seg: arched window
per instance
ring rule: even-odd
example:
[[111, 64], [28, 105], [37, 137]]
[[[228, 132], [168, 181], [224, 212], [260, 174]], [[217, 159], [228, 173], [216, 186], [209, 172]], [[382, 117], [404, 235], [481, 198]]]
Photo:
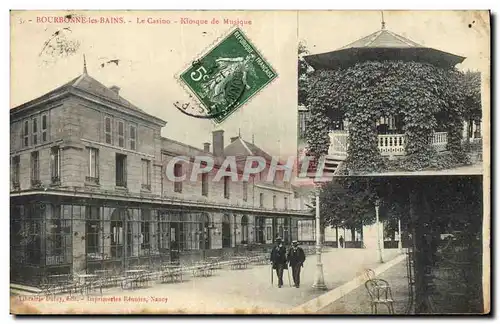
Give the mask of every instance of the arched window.
[[243, 215], [241, 221], [241, 232], [242, 234], [241, 239], [241, 243], [244, 244], [248, 244], [249, 237], [248, 232], [248, 217], [245, 215]]
[[199, 234], [200, 242], [200, 249], [210, 249], [211, 242], [210, 231], [211, 226], [210, 217], [208, 213], [203, 213], [201, 216], [199, 225], [199, 229], [200, 235]]
[[231, 235], [230, 222], [230, 218], [228, 214], [226, 214], [223, 216], [222, 225], [222, 246], [223, 248], [227, 247], [231, 247]]

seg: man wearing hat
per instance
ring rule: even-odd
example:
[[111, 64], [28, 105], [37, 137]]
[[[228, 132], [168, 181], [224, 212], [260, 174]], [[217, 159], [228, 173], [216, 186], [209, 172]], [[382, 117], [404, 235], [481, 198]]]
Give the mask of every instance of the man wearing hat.
[[292, 243], [292, 247], [289, 251], [287, 256], [287, 260], [292, 268], [293, 280], [296, 288], [299, 288], [300, 284], [300, 275], [301, 267], [303, 267], [303, 264], [305, 260], [305, 254], [302, 248], [298, 246], [298, 243], [295, 239]]
[[276, 270], [276, 272], [278, 279], [278, 286], [280, 289], [283, 285], [283, 270], [287, 268], [287, 260], [286, 249], [283, 244], [281, 237], [276, 237], [276, 244], [271, 251], [270, 260], [272, 264], [272, 268]]

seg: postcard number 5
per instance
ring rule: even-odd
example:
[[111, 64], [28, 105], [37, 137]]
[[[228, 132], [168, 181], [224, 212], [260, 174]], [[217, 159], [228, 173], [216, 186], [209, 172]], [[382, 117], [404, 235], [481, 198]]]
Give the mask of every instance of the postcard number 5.
[[200, 81], [203, 77], [203, 80], [207, 80], [209, 77], [210, 76], [206, 75], [207, 71], [206, 70], [203, 66], [201, 66], [193, 72], [191, 72], [190, 76], [193, 81]]

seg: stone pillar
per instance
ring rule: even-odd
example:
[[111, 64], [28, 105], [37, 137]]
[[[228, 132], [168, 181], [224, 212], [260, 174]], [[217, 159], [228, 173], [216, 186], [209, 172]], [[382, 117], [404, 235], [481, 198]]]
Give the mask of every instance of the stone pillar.
[[133, 217], [131, 217], [132, 221], [128, 223], [130, 227], [131, 225], [132, 231], [132, 246], [131, 257], [135, 257], [139, 256], [139, 254], [141, 247], [141, 238], [140, 223], [142, 222], [139, 214], [139, 210], [137, 209], [130, 209], [132, 210], [128, 210], [129, 214]]
[[103, 232], [102, 237], [103, 235], [103, 242], [100, 243], [101, 247], [103, 244], [103, 253], [106, 255], [110, 258], [111, 258], [111, 223], [110, 221], [111, 217], [112, 209], [107, 207], [102, 207], [102, 214]]
[[255, 216], [251, 215], [247, 215], [248, 223], [248, 243], [253, 243], [255, 242], [256, 232], [256, 221]]
[[[150, 242], [150, 250], [155, 253], [158, 251], [158, 226], [157, 219], [156, 217], [152, 217], [150, 223]], [[152, 211], [153, 215], [155, 215], [156, 211]]]
[[73, 264], [72, 270], [73, 274], [86, 272], [86, 256], [85, 252], [86, 248], [85, 225], [85, 207], [79, 206], [63, 205], [63, 214], [70, 213], [72, 218], [73, 231], [72, 240], [72, 266]]

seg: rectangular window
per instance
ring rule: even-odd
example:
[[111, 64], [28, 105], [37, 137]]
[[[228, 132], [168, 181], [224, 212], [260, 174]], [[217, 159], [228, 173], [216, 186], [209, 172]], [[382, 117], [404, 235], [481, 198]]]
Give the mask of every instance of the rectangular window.
[[23, 146], [26, 147], [29, 145], [29, 121], [25, 121], [24, 123], [23, 138]]
[[37, 145], [38, 143], [38, 128], [37, 119], [36, 117], [32, 119], [32, 143], [33, 145]]
[[202, 195], [204, 196], [208, 196], [208, 173], [202, 173], [201, 177], [202, 179]]
[[[181, 177], [182, 175], [182, 164], [178, 163], [174, 165], [174, 176], [177, 177]], [[174, 192], [178, 192], [181, 193], [182, 191], [182, 181], [180, 180], [176, 180], [174, 183]]]
[[229, 199], [230, 197], [230, 178], [229, 176], [225, 176], [224, 179], [224, 198]]
[[67, 261], [67, 255], [66, 253], [70, 236], [69, 238], [70, 220], [64, 219], [61, 218], [61, 206], [57, 205], [46, 205], [45, 208], [49, 210], [52, 209], [52, 213], [48, 212], [46, 223], [46, 232], [45, 249], [46, 265], [54, 265], [65, 264]]
[[264, 194], [262, 193], [259, 194], [259, 199], [261, 209], [263, 206], [264, 208]]
[[91, 147], [87, 147], [88, 161], [88, 171], [86, 179], [87, 182], [89, 182], [97, 184], [99, 183], [99, 153], [98, 149]]
[[13, 185], [15, 188], [19, 188], [20, 174], [20, 156], [14, 156], [12, 160], [12, 181]]
[[288, 197], [284, 197], [284, 209], [287, 210], [288, 208]]
[[130, 144], [130, 149], [132, 150], [136, 150], [136, 127], [132, 125], [130, 127], [130, 134], [129, 138]]
[[273, 194], [273, 209], [276, 209], [276, 199], [277, 199], [275, 194], [274, 196]]
[[249, 182], [245, 181], [243, 183], [243, 201], [245, 201], [246, 202], [248, 198], [248, 183]]
[[60, 148], [57, 146], [51, 148], [51, 177], [52, 183], [60, 183], [61, 163]]
[[101, 246], [100, 241], [100, 222], [99, 207], [95, 206], [87, 206], [85, 210], [86, 214], [86, 237], [85, 241], [87, 258], [94, 260], [101, 260], [102, 257], [99, 252]]
[[124, 147], [124, 123], [121, 121], [119, 121], [118, 124], [118, 146], [120, 147]]
[[47, 115], [42, 115], [42, 143], [46, 142], [48, 138], [47, 135], [48, 124], [47, 119]]
[[105, 117], [105, 142], [108, 144], [112, 144], [112, 127], [111, 118], [109, 117]]
[[36, 186], [40, 185], [40, 181], [39, 176], [40, 176], [39, 163], [39, 153], [40, 152], [36, 151], [31, 153], [31, 180], [32, 186]]
[[116, 186], [123, 187], [127, 187], [127, 173], [126, 169], [127, 165], [127, 159], [126, 155], [118, 154], [117, 152], [116, 157], [116, 161], [115, 165], [116, 169]]
[[143, 159], [141, 160], [142, 166], [142, 189], [149, 190], [151, 190], [151, 174], [150, 161], [148, 160]]

